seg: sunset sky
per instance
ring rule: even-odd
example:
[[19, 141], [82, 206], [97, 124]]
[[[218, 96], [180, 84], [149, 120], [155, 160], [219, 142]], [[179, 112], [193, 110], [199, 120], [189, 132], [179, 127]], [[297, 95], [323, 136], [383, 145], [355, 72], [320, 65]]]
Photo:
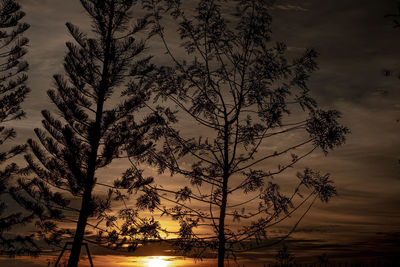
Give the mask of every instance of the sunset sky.
[[[396, 12], [397, 0], [279, 0], [272, 11], [273, 21], [273, 39], [287, 43], [289, 52], [293, 53], [314, 47], [320, 54], [317, 60], [319, 68], [311, 77], [309, 85], [312, 94], [322, 107], [338, 109], [343, 115], [341, 122], [352, 130], [345, 144], [326, 157], [320, 152], [311, 155], [300, 166], [309, 166], [331, 174], [339, 194], [327, 204], [317, 203], [301, 223], [287, 244], [297, 258], [310, 258], [326, 253], [330, 258], [381, 257], [400, 252], [400, 45], [400, 29], [393, 28], [393, 19], [383, 18], [387, 14]], [[32, 25], [25, 35], [30, 39], [29, 53], [26, 58], [30, 65], [28, 84], [32, 91], [22, 106], [28, 115], [25, 119], [12, 123], [18, 134], [15, 142], [21, 143], [34, 136], [33, 128], [40, 127], [41, 116], [40, 112], [43, 108], [54, 110], [45, 92], [52, 87], [52, 75], [63, 72], [62, 61], [66, 50], [65, 41], [70, 40], [64, 22], [71, 22], [85, 30], [89, 30], [88, 18], [82, 9], [78, 0], [19, 0], [27, 15], [24, 21]], [[126, 258], [145, 256], [172, 256], [168, 246], [162, 245], [152, 249], [151, 245], [130, 255], [103, 256], [114, 252], [93, 248], [94, 257], [99, 263], [114, 259], [115, 266], [146, 266], [139, 262], [140, 258]], [[267, 248], [239, 256], [247, 266], [262, 266], [261, 262], [272, 262], [276, 250]], [[7, 266], [47, 266], [43, 259], [20, 258], [13, 260], [0, 259]], [[149, 54], [155, 54], [154, 63], [164, 64], [168, 61], [163, 54], [158, 41], [149, 42]], [[105, 171], [110, 177], [120, 175], [126, 167], [126, 162], [117, 162]], [[190, 266], [181, 258], [166, 258], [171, 266]], [[210, 266], [207, 258], [203, 263], [195, 264], [190, 261], [193, 266]], [[288, 228], [287, 224], [272, 230], [278, 233]], [[157, 179], [168, 179], [173, 185], [174, 181], [166, 173]], [[170, 40], [176, 47], [180, 40]], [[390, 76], [384, 75], [384, 70], [389, 70]]]

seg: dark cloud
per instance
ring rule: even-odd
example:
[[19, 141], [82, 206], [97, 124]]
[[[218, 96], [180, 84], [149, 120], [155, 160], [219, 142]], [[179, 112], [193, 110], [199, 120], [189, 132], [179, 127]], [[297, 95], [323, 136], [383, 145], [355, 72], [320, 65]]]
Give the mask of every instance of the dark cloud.
[[[304, 5], [309, 11], [305, 13], [297, 12], [274, 11], [274, 35], [277, 40], [285, 40], [290, 46], [294, 45], [298, 47], [314, 47], [321, 55], [319, 60], [320, 70], [312, 77], [313, 91], [325, 102], [337, 101], [338, 98], [358, 98], [378, 89], [380, 85], [386, 83], [380, 71], [384, 68], [392, 68], [399, 65], [393, 57], [398, 51], [400, 36], [392, 26], [392, 20], [384, 18], [384, 15], [395, 10], [395, 1], [347, 1], [343, 0], [335, 1], [315, 1], [307, 1]], [[391, 81], [391, 86], [395, 85], [398, 80]], [[298, 1], [290, 1], [295, 5]]]
[[276, 4], [270, 9], [274, 10], [278, 10], [295, 11], [307, 11], [309, 10], [299, 5], [285, 4]]

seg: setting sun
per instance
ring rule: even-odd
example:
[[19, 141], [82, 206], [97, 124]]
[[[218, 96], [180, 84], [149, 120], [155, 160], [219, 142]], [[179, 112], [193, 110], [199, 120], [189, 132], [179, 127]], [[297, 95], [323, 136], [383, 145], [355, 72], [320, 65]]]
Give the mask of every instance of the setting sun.
[[147, 260], [147, 266], [150, 267], [167, 267], [169, 264], [169, 262], [165, 260], [162, 259], [162, 257], [153, 257], [155, 258], [151, 258]]

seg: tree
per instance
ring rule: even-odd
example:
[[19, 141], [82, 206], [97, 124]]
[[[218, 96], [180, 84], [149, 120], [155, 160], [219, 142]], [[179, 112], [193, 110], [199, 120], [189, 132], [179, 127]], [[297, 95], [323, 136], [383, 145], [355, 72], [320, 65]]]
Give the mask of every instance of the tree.
[[295, 258], [289, 250], [287, 245], [286, 244], [282, 244], [284, 245], [278, 251], [276, 255], [276, 258], [278, 262], [278, 266], [282, 267], [286, 267], [293, 266], [293, 265]]
[[[26, 87], [28, 63], [22, 58], [27, 52], [26, 47], [29, 40], [21, 35], [29, 28], [29, 24], [21, 22], [25, 15], [20, 6], [15, 1], [9, 0], [1, 0], [0, 3], [0, 143], [1, 147], [0, 158], [0, 165], [7, 164], [10, 160], [24, 151], [25, 146], [19, 145], [7, 149], [6, 142], [16, 137], [15, 129], [5, 126], [8, 122], [22, 118], [25, 114], [21, 108], [21, 104], [30, 90]], [[20, 212], [15, 212], [7, 211], [7, 203], [1, 199], [0, 204], [0, 255], [13, 255], [27, 253], [33, 254], [37, 249], [32, 239], [28, 236], [24, 237], [20, 236], [13, 237], [7, 236], [7, 232], [15, 225], [26, 223], [32, 219], [32, 215], [24, 215]], [[9, 186], [12, 176], [18, 172], [18, 167], [14, 162], [0, 169], [0, 195], [4, 196], [9, 193]]]
[[[73, 242], [67, 267], [77, 267], [83, 239], [88, 240], [89, 228], [99, 232], [98, 244], [113, 246], [121, 246], [128, 242], [126, 236], [139, 238], [148, 235], [155, 235], [152, 231], [158, 226], [154, 220], [138, 220], [135, 224], [129, 225], [125, 224], [120, 230], [114, 229], [118, 216], [109, 214], [112, 200], [125, 201], [125, 197], [111, 184], [107, 184], [99, 175], [99, 171], [110, 164], [116, 158], [120, 157], [123, 140], [122, 131], [125, 119], [136, 123], [130, 134], [135, 136], [135, 151], [138, 156], [148, 145], [141, 136], [151, 123], [151, 118], [145, 118], [141, 121], [134, 120], [133, 113], [139, 110], [148, 97], [142, 77], [153, 68], [149, 63], [150, 57], [143, 54], [146, 42], [135, 39], [146, 26], [146, 18], [138, 19], [135, 24], [130, 26], [131, 17], [130, 12], [136, 1], [130, 0], [81, 0], [81, 4], [92, 20], [92, 31], [89, 35], [80, 31], [78, 27], [70, 23], [65, 24], [76, 43], [66, 42], [68, 51], [64, 59], [65, 75], [54, 75], [55, 88], [46, 92], [59, 111], [57, 117], [47, 110], [42, 110], [44, 130], [37, 128], [35, 132], [39, 142], [29, 138], [28, 143], [31, 153], [25, 156], [28, 165], [26, 178], [19, 179], [19, 186], [14, 192], [23, 189], [24, 193], [17, 194], [20, 203], [27, 203], [39, 218], [37, 224], [41, 238], [52, 244], [61, 242], [64, 237], [73, 236]], [[76, 229], [72, 232], [65, 228], [58, 227], [57, 222], [76, 222]], [[109, 186], [108, 194], [95, 194], [94, 188], [99, 185]], [[136, 214], [123, 210], [120, 215], [124, 218], [136, 218]], [[72, 205], [71, 199], [78, 199], [80, 207]], [[124, 91], [128, 89], [136, 93], [126, 97]]]
[[[236, 1], [199, 0], [195, 9], [187, 3], [188, 10], [178, 1], [144, 0], [144, 7], [151, 12], [154, 23], [152, 33], [158, 35], [173, 65], [160, 67], [154, 78], [154, 91], [158, 100], [176, 106], [176, 112], [158, 107], [158, 115], [164, 118], [164, 127], [151, 131], [153, 138], [163, 140], [161, 145], [155, 145], [147, 151], [147, 162], [158, 166], [160, 173], [167, 169], [173, 174], [188, 179], [181, 188], [176, 190], [154, 185], [148, 186], [147, 203], [169, 202], [174, 206], [160, 207], [164, 214], [169, 214], [180, 223], [178, 249], [199, 256], [210, 250], [218, 252], [218, 266], [224, 266], [224, 259], [238, 252], [266, 245], [267, 229], [285, 220], [306, 203], [310, 204], [291, 230], [278, 241], [287, 237], [294, 229], [317, 198], [326, 203], [336, 192], [329, 175], [307, 168], [297, 174], [298, 181], [291, 194], [287, 195], [282, 192], [276, 177], [297, 177], [288, 171], [297, 163], [319, 148], [326, 154], [331, 150], [343, 144], [349, 130], [337, 122], [341, 114], [335, 110], [321, 110], [310, 95], [307, 83], [309, 76], [317, 67], [315, 60], [317, 53], [310, 48], [301, 56], [290, 61], [286, 55], [287, 46], [281, 42], [273, 44], [271, 40], [271, 17], [268, 12], [269, 4], [266, 0]], [[165, 17], [175, 20], [185, 55], [168, 44], [168, 39], [173, 27], [167, 32], [164, 28]], [[173, 122], [179, 118], [191, 124], [191, 131]]]

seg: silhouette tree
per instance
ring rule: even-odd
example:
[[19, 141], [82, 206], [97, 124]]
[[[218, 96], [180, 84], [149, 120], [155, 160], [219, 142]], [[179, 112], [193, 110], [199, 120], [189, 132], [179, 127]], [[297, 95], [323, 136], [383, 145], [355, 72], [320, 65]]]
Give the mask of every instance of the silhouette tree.
[[[318, 54], [313, 50], [307, 50], [301, 57], [289, 60], [286, 54], [287, 46], [283, 43], [271, 43], [271, 17], [268, 12], [268, 1], [262, 0], [246, 1], [233, 1], [203, 0], [187, 3], [188, 10], [179, 1], [143, 0], [144, 7], [151, 12], [154, 24], [152, 33], [158, 35], [173, 65], [160, 67], [154, 78], [154, 89], [157, 99], [176, 106], [177, 112], [157, 107], [158, 114], [164, 118], [164, 128], [154, 128], [150, 135], [163, 141], [146, 152], [148, 163], [157, 165], [161, 173], [168, 168], [172, 175], [180, 175], [187, 179], [180, 189], [166, 188], [165, 185], [149, 185], [145, 198], [149, 205], [156, 205], [162, 200], [173, 205], [159, 208], [180, 223], [178, 249], [199, 257], [208, 251], [218, 251], [218, 266], [224, 266], [224, 259], [239, 252], [270, 244], [265, 241], [268, 228], [285, 220], [306, 203], [310, 203], [291, 231], [280, 239], [287, 238], [317, 198], [326, 203], [336, 192], [328, 173], [324, 175], [308, 168], [296, 174], [299, 179], [292, 193], [286, 197], [275, 178], [280, 177], [301, 160], [320, 148], [325, 154], [344, 143], [348, 129], [339, 124], [340, 113], [335, 110], [324, 111], [318, 108], [316, 102], [309, 94], [307, 79], [317, 66], [314, 60]], [[173, 28], [164, 30], [165, 17], [175, 20], [185, 54], [169, 45], [168, 38]], [[185, 129], [174, 122], [179, 118], [185, 118]], [[286, 178], [297, 176], [288, 172]]]
[[[25, 146], [19, 145], [7, 148], [5, 143], [16, 136], [16, 132], [13, 128], [7, 127], [6, 123], [14, 120], [21, 119], [25, 114], [21, 108], [21, 104], [30, 90], [25, 85], [27, 78], [26, 72], [28, 68], [28, 63], [22, 58], [27, 52], [25, 48], [29, 40], [21, 35], [29, 28], [28, 24], [21, 22], [25, 15], [20, 6], [15, 1], [9, 0], [1, 0], [0, 3], [0, 143], [1, 147], [0, 158], [0, 165], [5, 164], [25, 150]], [[19, 212], [18, 213], [7, 211], [7, 203], [0, 199], [0, 255], [13, 255], [27, 253], [33, 254], [37, 249], [32, 239], [28, 236], [24, 237], [20, 236], [15, 237], [7, 236], [7, 232], [11, 229], [12, 226], [25, 223], [32, 219], [32, 215], [26, 216]], [[9, 185], [11, 177], [18, 172], [18, 167], [14, 162], [0, 169], [0, 195], [5, 196], [9, 191]]]
[[[78, 27], [70, 23], [65, 24], [76, 43], [66, 42], [68, 51], [64, 59], [65, 75], [54, 75], [55, 88], [46, 92], [59, 111], [57, 117], [47, 110], [42, 110], [44, 130], [34, 129], [39, 142], [29, 138], [28, 143], [31, 153], [25, 156], [28, 165], [26, 178], [19, 179], [19, 188], [15, 188], [15, 193], [23, 188], [24, 192], [17, 195], [20, 203], [29, 203], [31, 208], [39, 218], [37, 224], [41, 238], [51, 244], [56, 244], [69, 236], [73, 236], [73, 242], [68, 262], [68, 267], [77, 267], [83, 240], [88, 240], [87, 235], [91, 233], [88, 228], [98, 231], [99, 235], [97, 240], [99, 244], [118, 247], [130, 242], [130, 238], [152, 236], [158, 224], [153, 220], [139, 220], [134, 212], [121, 211], [120, 216], [130, 222], [125, 224], [120, 228], [116, 228], [117, 215], [109, 213], [112, 200], [125, 201], [125, 197], [112, 185], [106, 184], [111, 180], [99, 175], [99, 171], [121, 155], [121, 148], [124, 143], [123, 130], [124, 121], [128, 118], [130, 122], [137, 122], [129, 134], [135, 136], [135, 151], [138, 156], [148, 145], [140, 133], [146, 131], [151, 123], [151, 117], [146, 117], [140, 121], [135, 120], [133, 113], [139, 110], [148, 97], [142, 77], [153, 69], [149, 63], [150, 57], [144, 55], [145, 41], [136, 40], [137, 36], [146, 26], [147, 22], [146, 18], [139, 19], [130, 27], [130, 12], [136, 1], [132, 0], [81, 0], [81, 4], [92, 21], [92, 31], [89, 35], [81, 32]], [[71, 232], [68, 228], [58, 227], [57, 222], [76, 222], [76, 230]], [[99, 185], [110, 187], [108, 193], [95, 194], [94, 189]], [[124, 91], [128, 88], [136, 93], [125, 96]], [[71, 200], [79, 202], [79, 207]]]
[[280, 250], [278, 250], [276, 257], [276, 258], [278, 262], [278, 266], [285, 267], [293, 266], [294, 264], [295, 257], [290, 252], [287, 245], [285, 244], [284, 243]]

